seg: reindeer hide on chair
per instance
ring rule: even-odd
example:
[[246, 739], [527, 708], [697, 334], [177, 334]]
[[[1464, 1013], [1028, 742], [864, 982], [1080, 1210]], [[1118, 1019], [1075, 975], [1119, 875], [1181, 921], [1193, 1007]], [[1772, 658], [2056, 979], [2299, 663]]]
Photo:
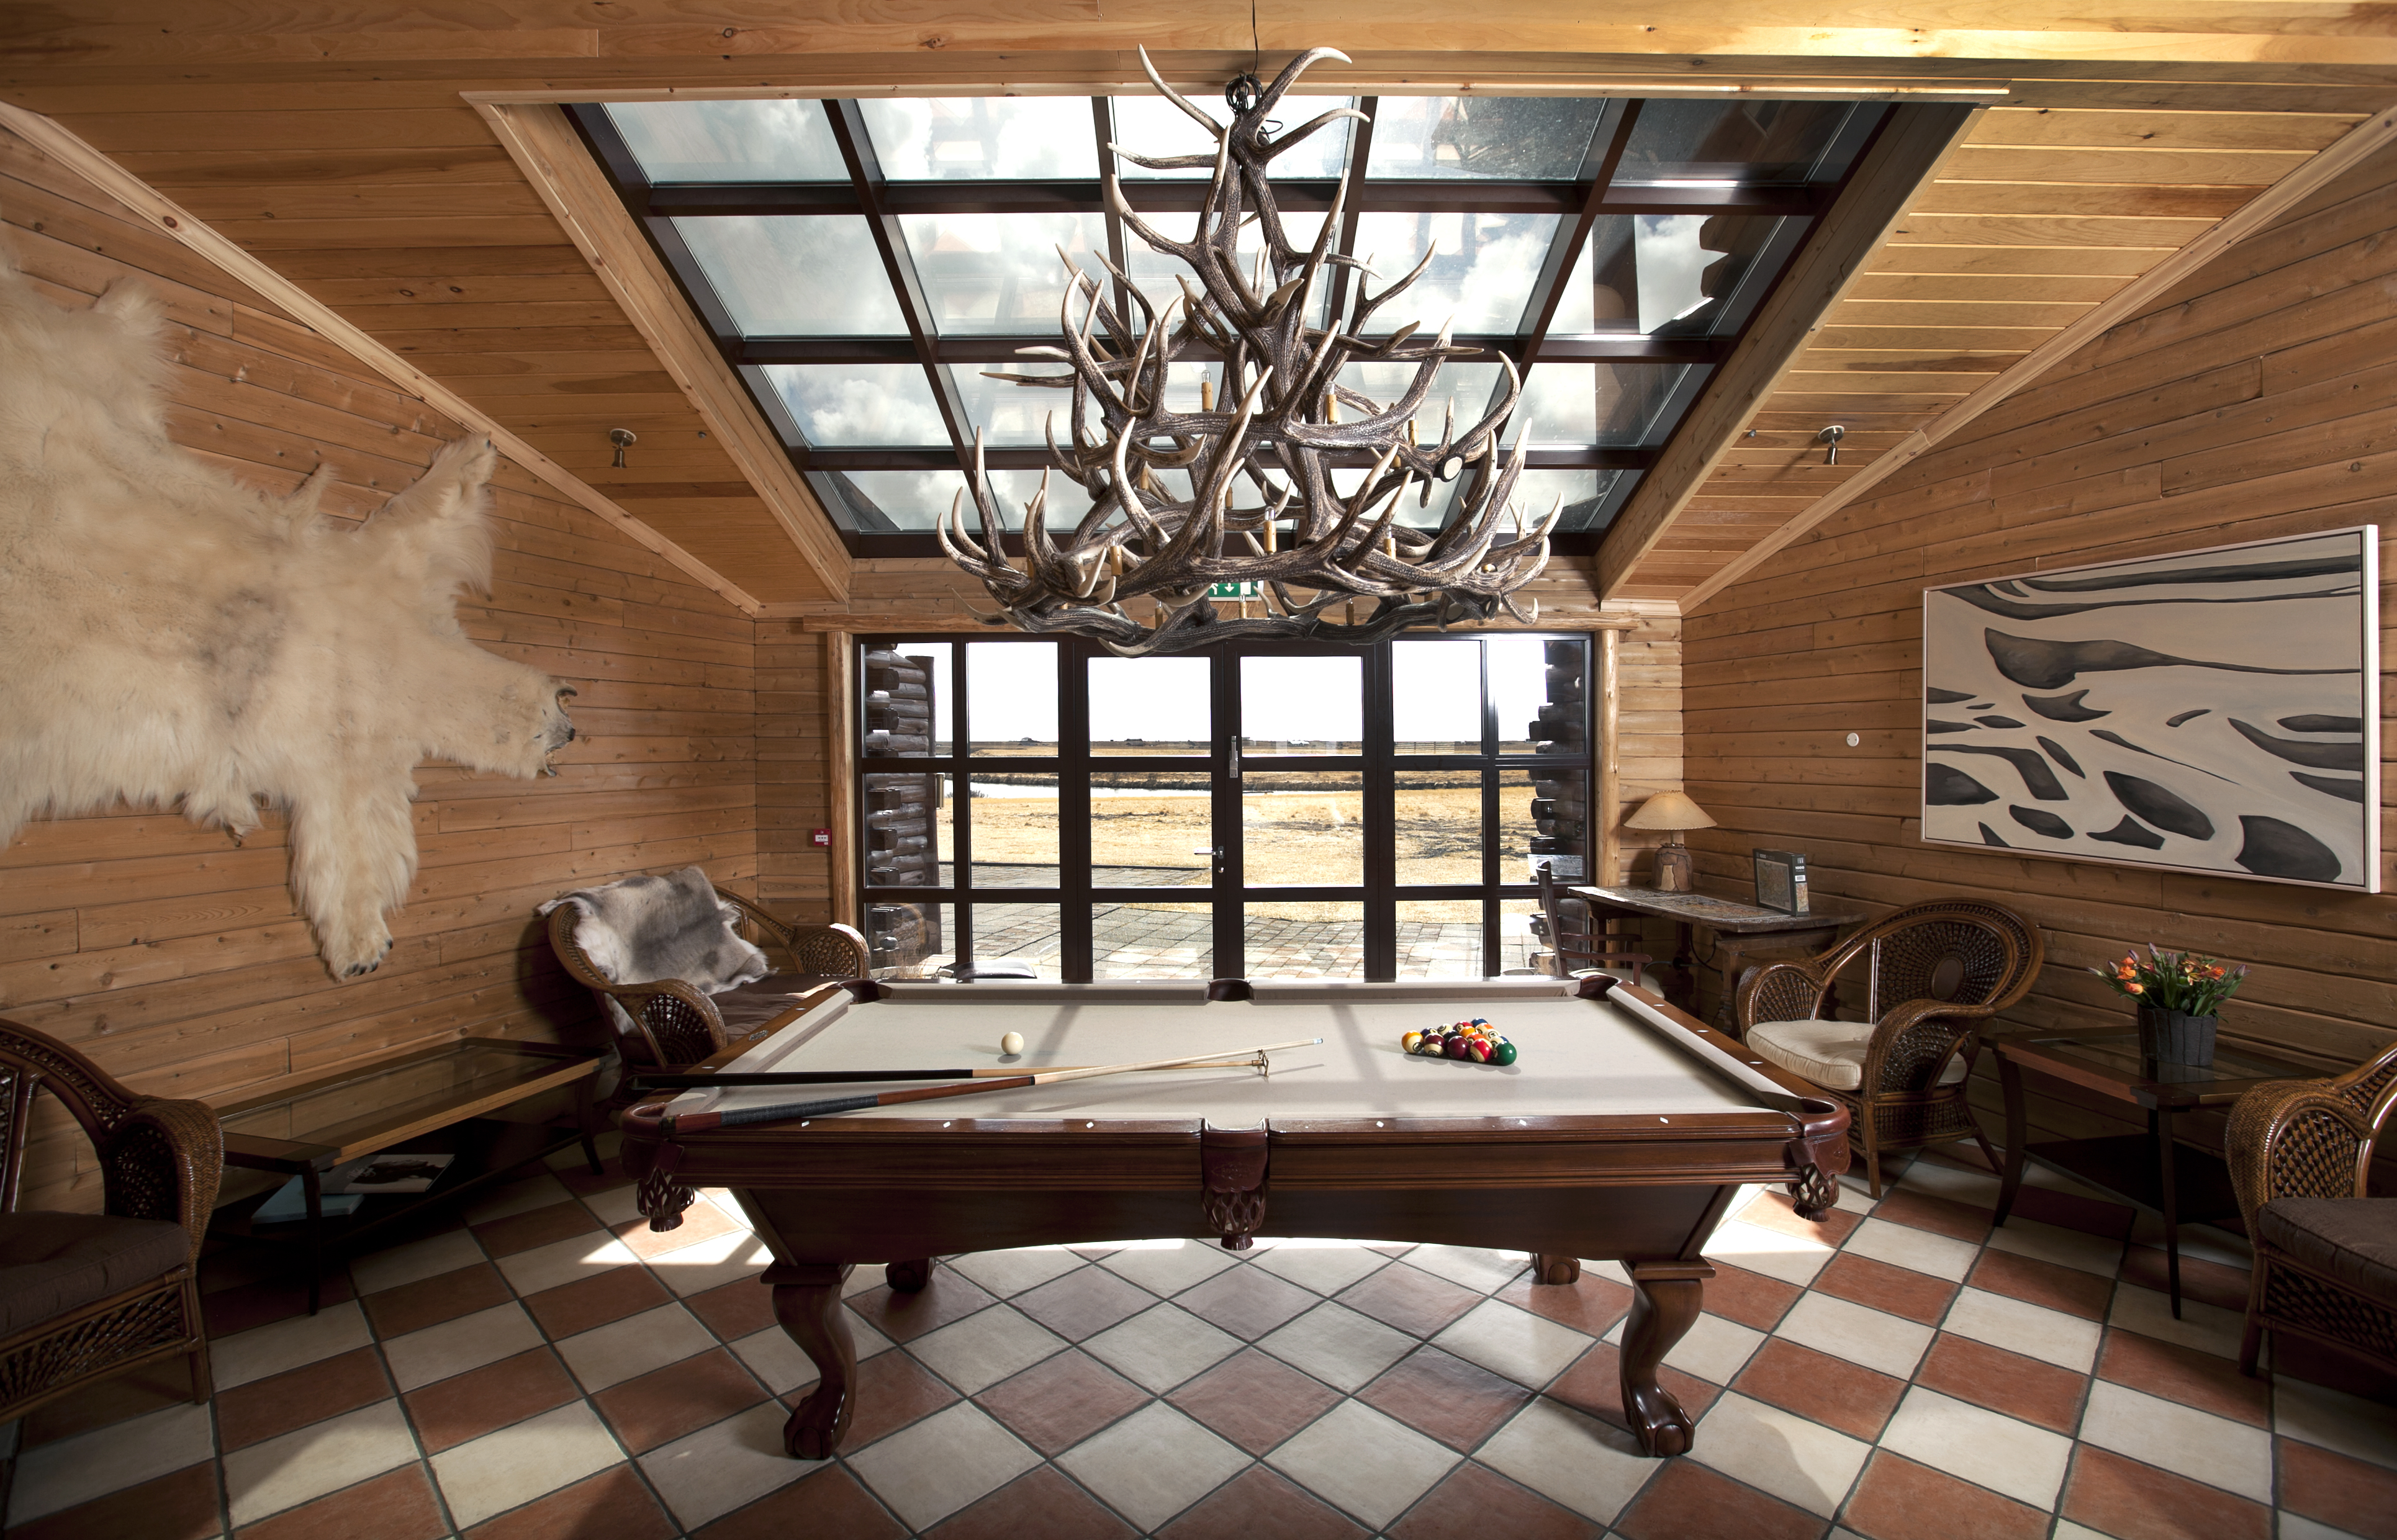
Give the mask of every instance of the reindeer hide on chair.
[[479, 436], [443, 447], [425, 474], [351, 532], [315, 513], [330, 467], [322, 466], [289, 498], [264, 495], [171, 443], [166, 431], [160, 305], [146, 290], [120, 284], [88, 310], [61, 309], [0, 259], [0, 845], [33, 815], [74, 816], [115, 803], [170, 805], [238, 836], [257, 826], [261, 798], [288, 814], [291, 886], [330, 970], [345, 977], [372, 971], [392, 945], [383, 913], [403, 901], [416, 868], [411, 767], [433, 755], [478, 770], [530, 777], [572, 736], [559, 680], [472, 646], [454, 616], [457, 591], [488, 586], [490, 560], [485, 487], [497, 455]]

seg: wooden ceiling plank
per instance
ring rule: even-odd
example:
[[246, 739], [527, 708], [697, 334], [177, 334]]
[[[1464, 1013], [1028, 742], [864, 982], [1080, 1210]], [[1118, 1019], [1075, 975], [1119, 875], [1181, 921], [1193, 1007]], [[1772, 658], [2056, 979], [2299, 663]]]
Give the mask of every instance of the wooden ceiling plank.
[[2366, 121], [2214, 228], [2159, 262], [2153, 269], [2037, 348], [2022, 361], [1815, 504], [1778, 532], [1693, 589], [1683, 601], [1684, 613], [1696, 609], [1834, 514], [2055, 368], [2082, 345], [2139, 313], [2151, 296], [2162, 294], [2248, 235], [2258, 233], [2310, 197], [2317, 189], [2343, 176], [2397, 141], [2397, 108], [2390, 108]]
[[1903, 217], [1908, 202], [1971, 126], [1977, 110], [1944, 105], [1907, 105], [1896, 108], [1804, 248], [1800, 250], [1742, 337], [1606, 533], [1598, 552], [1598, 592], [1602, 601], [1624, 583], [1810, 342], [1823, 316], [1840, 301], [1874, 249]]
[[2302, 150], [2310, 153], [2327, 146], [2368, 114], [2361, 113], [2134, 112], [2033, 108], [1995, 106], [1975, 131], [1973, 145], [2117, 147], [2139, 149]]
[[2262, 183], [2244, 186], [2170, 186], [2132, 184], [1963, 181], [1944, 181], [1926, 191], [1914, 208], [1918, 217], [2029, 215], [2056, 218], [2073, 217], [2216, 220], [2233, 211], [2261, 189]]

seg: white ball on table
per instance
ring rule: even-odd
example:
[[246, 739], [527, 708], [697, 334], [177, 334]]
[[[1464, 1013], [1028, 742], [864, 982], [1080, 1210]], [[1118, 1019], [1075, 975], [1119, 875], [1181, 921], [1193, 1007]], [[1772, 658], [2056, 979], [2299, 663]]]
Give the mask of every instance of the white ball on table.
[[1021, 1033], [1010, 1032], [1001, 1037], [1000, 1046], [1002, 1054], [1008, 1056], [1014, 1056], [1022, 1053], [1024, 1044]]

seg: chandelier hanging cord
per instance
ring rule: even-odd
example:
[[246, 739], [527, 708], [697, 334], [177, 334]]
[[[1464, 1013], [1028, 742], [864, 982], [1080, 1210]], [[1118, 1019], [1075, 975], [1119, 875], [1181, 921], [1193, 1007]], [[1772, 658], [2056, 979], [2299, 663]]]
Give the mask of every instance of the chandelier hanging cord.
[[[1363, 328], [1427, 272], [1435, 252], [1376, 292], [1373, 268], [1333, 248], [1362, 167], [1347, 165], [1316, 239], [1302, 249], [1288, 239], [1268, 177], [1274, 158], [1358, 112], [1340, 107], [1280, 134], [1268, 115], [1307, 66], [1345, 54], [1317, 48], [1296, 58], [1262, 90], [1246, 75], [1227, 90], [1228, 126], [1173, 90], [1140, 53], [1151, 85], [1215, 140], [1213, 154], [1147, 157], [1112, 144], [1103, 185], [1110, 209], [1151, 248], [1188, 268], [1161, 310], [1103, 252], [1088, 269], [1059, 248], [1068, 277], [1059, 313], [1061, 345], [1019, 350], [1068, 373], [986, 372], [1019, 386], [1070, 392], [1066, 445], [1059, 444], [1053, 412], [1044, 432], [1051, 462], [1024, 512], [1021, 567], [1005, 551], [1010, 522], [1000, 509], [978, 429], [967, 483], [935, 528], [944, 553], [983, 583], [1002, 611], [984, 619], [1031, 632], [1089, 635], [1126, 657], [1170, 651], [1227, 639], [1278, 636], [1363, 643], [1405, 628], [1508, 615], [1532, 623], [1511, 596], [1544, 568], [1562, 500], [1530, 526], [1511, 506], [1526, 449], [1500, 449], [1522, 387], [1516, 366], [1502, 355], [1504, 392], [1462, 435], [1446, 411], [1437, 443], [1422, 444], [1414, 422], [1447, 361], [1484, 356], [1443, 328], [1426, 342], [1415, 322], [1370, 339]], [[1211, 179], [1191, 240], [1177, 240], [1145, 221], [1124, 195], [1116, 158], [1150, 170], [1210, 169]], [[1385, 404], [1339, 381], [1353, 363], [1413, 365], [1404, 389]], [[1057, 475], [1078, 487], [1089, 509], [1062, 542], [1046, 515]], [[1332, 267], [1358, 273], [1350, 313], [1309, 321]], [[1450, 507], [1436, 529], [1398, 522], [1411, 490], [1419, 508], [1452, 483]], [[1175, 365], [1216, 369], [1223, 387], [1201, 378], [1196, 411], [1170, 384]], [[1264, 616], [1219, 614], [1211, 589], [1227, 583], [1260, 602]], [[1332, 472], [1363, 467], [1362, 478], [1343, 496]], [[980, 537], [969, 534], [963, 503], [971, 493]], [[1239, 238], [1253, 227], [1260, 248], [1244, 260]], [[1126, 604], [1145, 598], [1154, 613], [1137, 618]]]

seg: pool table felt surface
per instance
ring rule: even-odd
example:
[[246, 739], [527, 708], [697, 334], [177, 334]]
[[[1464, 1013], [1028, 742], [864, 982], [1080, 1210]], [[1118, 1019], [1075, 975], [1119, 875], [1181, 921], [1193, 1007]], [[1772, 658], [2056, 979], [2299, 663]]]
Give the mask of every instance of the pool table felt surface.
[[[1253, 999], [1208, 1001], [1203, 984], [1063, 985], [1041, 983], [887, 985], [892, 998], [866, 1004], [837, 995], [722, 1067], [729, 1073], [915, 1067], [1024, 1069], [1137, 1062], [1322, 1036], [1322, 1044], [1274, 1051], [1269, 1077], [1249, 1067], [1150, 1071], [839, 1114], [843, 1119], [1197, 1121], [1223, 1128], [1365, 1118], [1424, 1118], [1656, 1117], [1768, 1111], [1788, 1106], [1788, 1091], [1635, 997], [1579, 999], [1570, 981], [1506, 980], [1451, 984], [1255, 984]], [[1506, 1067], [1406, 1055], [1401, 1035], [1479, 1015], [1519, 1047], [1519, 1062]], [[683, 1093], [667, 1111], [674, 1114], [803, 1102], [893, 1086], [758, 1086]], [[1024, 1052], [1003, 1059], [998, 1042], [1010, 1031], [1023, 1034]]]

